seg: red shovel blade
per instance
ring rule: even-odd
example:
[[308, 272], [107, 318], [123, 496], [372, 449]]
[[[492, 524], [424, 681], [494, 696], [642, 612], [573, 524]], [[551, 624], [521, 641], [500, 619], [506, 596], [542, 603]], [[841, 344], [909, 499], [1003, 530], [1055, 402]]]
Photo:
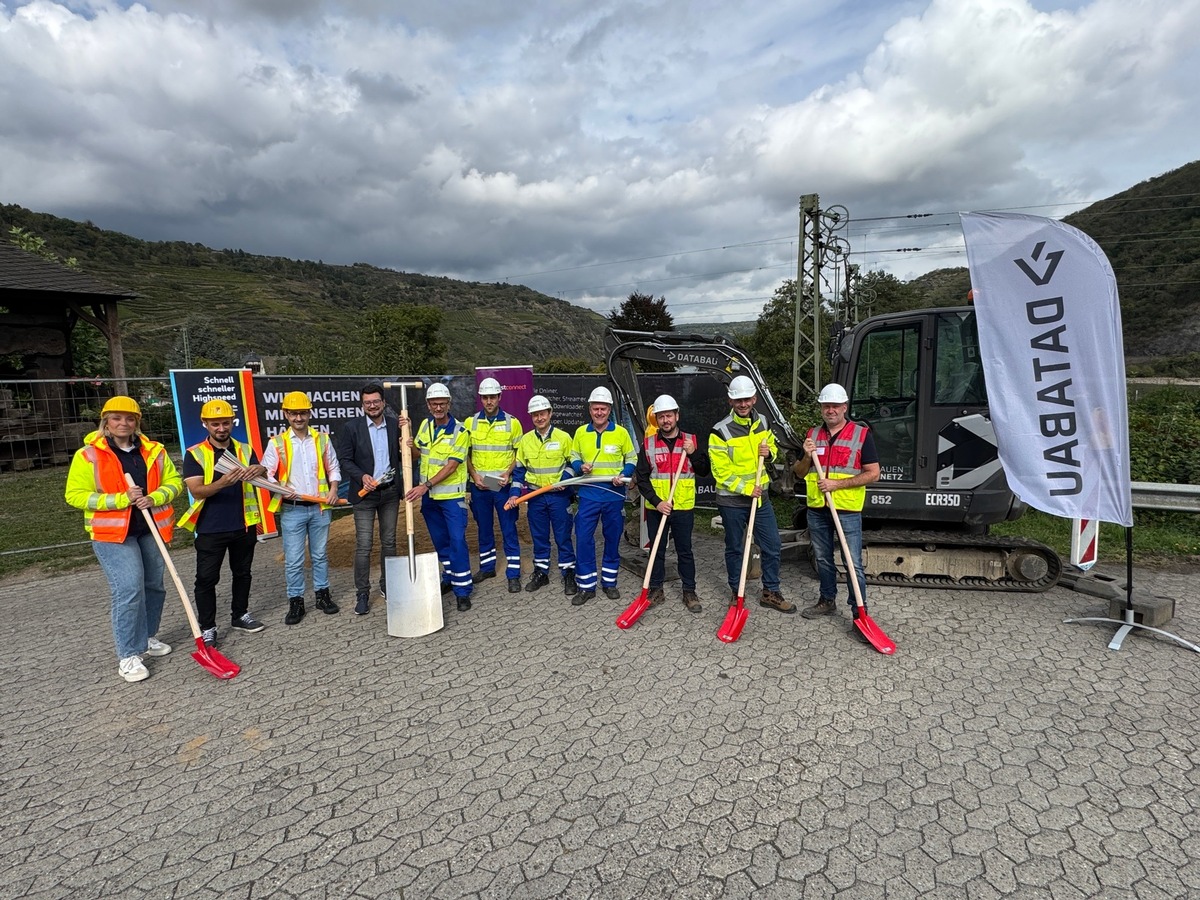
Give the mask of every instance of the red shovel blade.
[[226, 658], [218, 651], [205, 645], [202, 637], [196, 638], [197, 651], [190, 655], [205, 669], [219, 679], [231, 679], [240, 673], [240, 666]]
[[731, 605], [717, 633], [718, 638], [723, 642], [730, 643], [735, 641], [739, 638], [748, 616], [748, 611], [744, 605], [744, 598], [739, 596], [736, 603]]
[[854, 621], [854, 625], [876, 650], [882, 654], [891, 655], [895, 653], [896, 645], [879, 627], [863, 609]]
[[648, 588], [644, 588], [639, 595], [616, 620], [617, 626], [622, 629], [627, 629], [637, 622], [644, 612], [649, 608], [650, 604], [648, 596]]

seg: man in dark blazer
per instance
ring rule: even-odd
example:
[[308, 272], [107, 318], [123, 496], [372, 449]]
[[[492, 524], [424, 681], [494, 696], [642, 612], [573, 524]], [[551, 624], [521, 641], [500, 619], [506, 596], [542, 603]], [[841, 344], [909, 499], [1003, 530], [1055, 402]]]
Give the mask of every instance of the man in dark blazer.
[[386, 598], [385, 559], [396, 555], [396, 534], [400, 491], [396, 478], [399, 461], [399, 429], [397, 416], [386, 406], [383, 397], [383, 386], [371, 381], [360, 390], [364, 416], [355, 420], [340, 430], [337, 451], [343, 476], [349, 480], [349, 499], [353, 507], [356, 536], [354, 571], [356, 594], [355, 615], [366, 615], [369, 611], [371, 555], [374, 539], [374, 520], [378, 517], [381, 551], [379, 591]]

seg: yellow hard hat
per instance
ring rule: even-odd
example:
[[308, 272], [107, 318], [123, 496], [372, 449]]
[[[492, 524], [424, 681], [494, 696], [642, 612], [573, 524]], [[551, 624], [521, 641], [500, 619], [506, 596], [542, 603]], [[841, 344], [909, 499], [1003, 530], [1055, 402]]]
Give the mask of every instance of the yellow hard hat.
[[140, 417], [141, 413], [138, 403], [130, 397], [118, 395], [109, 399], [105, 404], [101, 412], [102, 417], [110, 413], [130, 413]]
[[283, 410], [311, 410], [312, 406], [308, 395], [302, 391], [293, 391], [284, 396], [281, 406]]
[[200, 414], [201, 419], [212, 419], [233, 418], [234, 414], [233, 408], [227, 401], [219, 399], [215, 399], [207, 402], [203, 405]]

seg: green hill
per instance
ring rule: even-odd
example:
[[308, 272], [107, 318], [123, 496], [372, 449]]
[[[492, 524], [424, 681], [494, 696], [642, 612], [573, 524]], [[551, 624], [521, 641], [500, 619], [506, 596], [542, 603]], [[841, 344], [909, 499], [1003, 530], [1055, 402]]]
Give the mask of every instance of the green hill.
[[84, 271], [109, 283], [138, 292], [142, 297], [120, 307], [129, 374], [160, 374], [170, 365], [182, 364], [176, 357], [185, 324], [192, 354], [219, 365], [239, 365], [251, 353], [268, 358], [285, 356], [300, 343], [339, 347], [349, 341], [356, 315], [384, 303], [434, 306], [443, 312], [442, 339], [448, 346], [447, 364], [450, 371], [467, 371], [475, 366], [544, 361], [557, 356], [600, 362], [605, 319], [600, 315], [519, 285], [476, 283], [388, 270], [361, 263], [345, 266], [254, 255], [240, 250], [216, 250], [194, 243], [143, 241], [93, 225], [33, 212], [16, 205], [0, 205], [0, 233], [19, 226], [45, 239], [47, 247], [62, 258], [76, 257]]

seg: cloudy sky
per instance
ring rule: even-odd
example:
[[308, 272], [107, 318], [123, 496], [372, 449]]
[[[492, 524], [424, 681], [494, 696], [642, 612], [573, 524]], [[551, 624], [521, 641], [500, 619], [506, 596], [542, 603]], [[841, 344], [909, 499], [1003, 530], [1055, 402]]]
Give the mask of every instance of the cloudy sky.
[[795, 275], [799, 195], [819, 193], [822, 208], [845, 207], [848, 260], [906, 278], [942, 266], [965, 265], [957, 210], [1015, 209], [1056, 217], [1200, 157], [1200, 0], [793, 0], [789, 3], [665, 0], [449, 0], [150, 0], [146, 3], [0, 0], [0, 200], [156, 240], [177, 239], [268, 254], [522, 284], [605, 313], [633, 290], [664, 296], [679, 323], [753, 318], [783, 279]]

